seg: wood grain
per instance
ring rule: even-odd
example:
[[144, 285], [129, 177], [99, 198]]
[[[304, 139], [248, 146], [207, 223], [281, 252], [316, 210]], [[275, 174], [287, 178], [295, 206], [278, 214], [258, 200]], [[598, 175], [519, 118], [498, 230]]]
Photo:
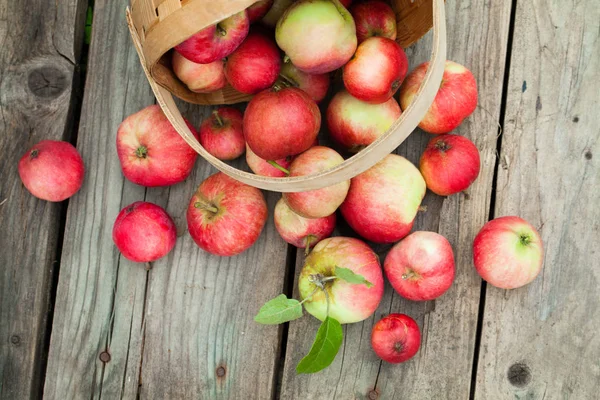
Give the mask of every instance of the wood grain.
[[545, 263], [539, 277], [528, 286], [510, 291], [500, 290], [488, 284], [475, 398], [556, 399], [596, 399], [600, 390], [600, 337], [597, 333], [600, 326], [600, 266], [598, 248], [600, 237], [600, 211], [598, 207], [598, 188], [600, 184], [599, 143], [600, 67], [600, 10], [596, 1], [587, 0], [569, 4], [567, 11], [562, 1], [518, 2], [500, 166], [498, 176], [495, 216], [519, 215], [539, 229], [545, 245]]
[[0, 7], [0, 168], [2, 175], [0, 185], [0, 286], [0, 399], [38, 398], [41, 393], [47, 337], [47, 328], [51, 287], [57, 268], [57, 249], [59, 229], [59, 214], [66, 204], [51, 203], [34, 198], [24, 187], [19, 178], [17, 168], [20, 157], [34, 144], [43, 139], [66, 140], [71, 138], [72, 115], [71, 102], [78, 85], [78, 63], [82, 43], [81, 36], [84, 26], [81, 11], [88, 2], [81, 0], [67, 0], [56, 2], [34, 0], [26, 2], [1, 2]]

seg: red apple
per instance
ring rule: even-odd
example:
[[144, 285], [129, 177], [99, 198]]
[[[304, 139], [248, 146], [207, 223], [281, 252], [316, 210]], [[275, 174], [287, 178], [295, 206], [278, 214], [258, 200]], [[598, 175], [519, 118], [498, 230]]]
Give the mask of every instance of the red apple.
[[176, 227], [172, 219], [162, 207], [148, 202], [138, 201], [122, 209], [118, 215], [113, 227], [113, 241], [124, 257], [135, 262], [152, 262], [167, 255], [175, 246], [177, 235]]
[[276, 29], [276, 42], [298, 69], [311, 74], [320, 74], [330, 72], [344, 65], [352, 56], [356, 50], [357, 42], [354, 20], [351, 15], [338, 0], [301, 0], [294, 3], [289, 7], [278, 21]]
[[198, 246], [209, 253], [221, 256], [231, 256], [239, 254], [251, 247], [257, 240], [267, 220], [267, 205], [262, 192], [258, 189], [237, 181], [220, 172], [209, 177], [203, 181], [189, 203], [187, 214], [188, 228], [191, 236]]
[[355, 21], [357, 37], [359, 44], [370, 37], [381, 37], [395, 40], [397, 32], [396, 27], [396, 17], [392, 8], [384, 2], [375, 0], [356, 4], [349, 9]]
[[323, 239], [331, 236], [336, 224], [336, 214], [334, 213], [326, 217], [310, 219], [301, 216], [292, 211], [282, 198], [275, 206], [274, 217], [275, 227], [282, 238], [288, 243], [300, 248], [306, 248], [307, 250]]
[[401, 363], [406, 361], [413, 357], [418, 351], [420, 346], [421, 336], [419, 328], [416, 322], [410, 317], [406, 315], [394, 313], [383, 318], [374, 325], [371, 336], [371, 345], [376, 354], [383, 360], [390, 363]]
[[422, 301], [432, 300], [439, 297], [449, 289], [454, 279], [455, 271], [454, 257], [452, 247], [446, 238], [436, 232], [418, 231], [409, 235], [392, 248], [385, 259], [384, 268], [387, 277], [395, 291], [407, 300]]
[[352, 4], [352, 0], [339, 0], [342, 5], [346, 8], [347, 8]]
[[466, 190], [474, 181], [478, 176], [480, 169], [480, 158], [478, 149], [470, 140], [465, 137], [451, 134], [445, 134], [433, 138], [428, 144], [420, 160], [420, 170], [426, 182], [428, 188], [433, 192], [442, 196], [448, 196]]
[[280, 71], [281, 63], [279, 51], [274, 41], [267, 36], [257, 32], [251, 32], [244, 41], [227, 59], [225, 66], [225, 72], [227, 79], [234, 89], [247, 94], [254, 94], [269, 87], [276, 81]]
[[377, 243], [393, 243], [405, 237], [410, 231], [422, 200], [426, 191], [426, 185], [417, 168], [409, 161], [402, 157], [394, 154], [390, 154], [373, 167], [352, 179], [350, 189], [345, 201], [340, 208], [343, 216], [352, 228], [364, 238]]
[[207, 64], [224, 58], [231, 54], [243, 41], [248, 34], [250, 23], [245, 10], [202, 30], [175, 47], [176, 51], [191, 61], [201, 64]]
[[274, 0], [273, 6], [269, 9], [265, 16], [262, 18], [261, 23], [266, 26], [274, 29], [278, 21], [285, 11], [295, 0]]
[[[447, 133], [458, 127], [466, 117], [473, 113], [477, 105], [477, 84], [473, 75], [466, 67], [451, 61], [446, 61], [445, 68], [440, 88], [426, 115], [418, 126], [428, 133], [437, 134]], [[406, 78], [401, 88], [400, 95], [400, 102], [402, 109], [406, 110], [413, 100], [426, 74], [429, 63], [425, 62], [412, 71]]]
[[392, 125], [401, 115], [401, 110], [395, 99], [391, 98], [386, 102], [381, 104], [370, 104], [359, 100], [352, 96], [345, 90], [336, 94], [331, 101], [327, 109], [326, 118], [329, 132], [334, 141], [347, 151], [358, 152], [373, 142], [389, 129]]
[[394, 40], [380, 37], [372, 37], [367, 39], [359, 45], [353, 58], [343, 67], [343, 79], [345, 87], [351, 95], [360, 100], [375, 104], [383, 103], [391, 99], [398, 89], [405, 77], [408, 70], [408, 59], [401, 47]]
[[321, 115], [317, 104], [303, 91], [297, 88], [282, 88], [275, 87], [271, 90], [266, 90], [253, 97], [247, 107], [244, 117], [244, 133], [246, 141], [254, 153], [265, 160], [278, 160], [291, 155], [299, 154], [311, 147], [319, 132], [321, 121]]
[[[127, 179], [139, 185], [150, 187], [172, 185], [183, 181], [190, 175], [198, 155], [175, 130], [158, 105], [152, 105], [126, 118], [119, 127], [117, 134], [117, 151], [123, 173]], [[186, 121], [189, 128], [196, 137], [199, 137], [192, 125]]]
[[273, 6], [274, 0], [261, 0], [263, 1], [258, 1], [246, 9], [247, 13], [250, 23], [254, 23], [264, 17], [271, 8]]
[[246, 161], [252, 172], [258, 175], [272, 177], [286, 177], [288, 174], [283, 170], [289, 170], [289, 167], [294, 158], [292, 155], [282, 159], [276, 160], [274, 162], [282, 168], [278, 168], [269, 163], [270, 162], [259, 157], [252, 151], [248, 145], [246, 145]]
[[[329, 296], [329, 316], [335, 319], [342, 324], [358, 322], [370, 317], [376, 310], [382, 298], [384, 290], [384, 282], [378, 257], [367, 244], [355, 238], [341, 237], [334, 237], [321, 240], [306, 258], [299, 277], [299, 291], [301, 299], [307, 299], [304, 303], [305, 310], [320, 320], [324, 320], [327, 314], [327, 299], [323, 290], [317, 290], [316, 280], [322, 282]], [[364, 284], [352, 284], [334, 276], [336, 267], [349, 269], [356, 274], [362, 275], [372, 286], [368, 286]]]
[[[332, 186], [327, 187], [320, 189], [294, 193], [284, 193], [283, 197], [288, 206], [296, 213], [306, 218], [319, 218], [326, 217], [334, 213], [342, 203], [346, 197], [350, 185], [350, 181], [344, 181]], [[344, 161], [343, 157], [334, 150], [324, 146], [315, 146], [295, 158], [290, 167], [289, 172], [289, 177], [308, 175], [328, 170], [340, 164]]]
[[312, 75], [301, 71], [290, 62], [288, 62], [283, 64], [280, 73], [280, 83], [286, 86], [297, 87], [306, 92], [317, 103], [323, 100], [326, 95], [327, 95], [330, 83], [330, 78], [329, 74], [322, 74]]
[[515, 216], [506, 216], [497, 218], [485, 224], [474, 240], [473, 247], [473, 255], [475, 268], [481, 277], [492, 285], [504, 289], [513, 289], [521, 287], [533, 281], [541, 270], [543, 262], [543, 245], [540, 235], [534, 227], [522, 218]]
[[232, 160], [242, 155], [246, 146], [242, 129], [243, 115], [239, 110], [229, 107], [223, 107], [213, 111], [210, 117], [203, 122], [200, 127], [200, 143], [208, 152], [217, 158], [223, 160]]
[[69, 143], [63, 141], [43, 140], [32, 147], [23, 155], [18, 164], [18, 173], [24, 185], [31, 194], [40, 199], [55, 202], [60, 202], [74, 195], [81, 188], [84, 178], [85, 170], [83, 160], [75, 147]]
[[172, 58], [172, 62], [173, 70], [177, 77], [192, 91], [198, 93], [209, 93], [221, 89], [226, 86], [227, 82], [224, 71], [224, 64], [222, 60], [218, 60], [208, 64], [202, 64], [194, 63], [183, 56], [174, 50]]

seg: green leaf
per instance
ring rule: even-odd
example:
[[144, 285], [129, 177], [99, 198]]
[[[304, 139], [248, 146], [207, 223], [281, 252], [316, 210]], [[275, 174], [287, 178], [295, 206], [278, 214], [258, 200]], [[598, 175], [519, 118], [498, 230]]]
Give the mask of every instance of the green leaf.
[[272, 325], [279, 324], [297, 319], [303, 316], [301, 303], [294, 299], [288, 299], [283, 293], [263, 305], [254, 319], [258, 323]]
[[337, 267], [336, 265], [335, 270], [335, 276], [343, 280], [352, 284], [365, 284], [369, 288], [373, 286], [373, 284], [364, 278], [362, 275], [356, 274], [351, 270], [347, 268]]
[[304, 374], [315, 373], [324, 369], [332, 363], [338, 352], [343, 340], [343, 331], [340, 323], [336, 320], [330, 317], [326, 317], [319, 328], [314, 342], [308, 355], [303, 358], [296, 367], [297, 374]]

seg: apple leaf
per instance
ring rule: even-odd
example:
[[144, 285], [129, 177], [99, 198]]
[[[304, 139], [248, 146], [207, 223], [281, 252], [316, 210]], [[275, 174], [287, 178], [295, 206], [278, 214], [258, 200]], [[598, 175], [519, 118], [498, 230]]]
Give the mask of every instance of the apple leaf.
[[319, 328], [314, 342], [309, 353], [302, 359], [296, 367], [297, 374], [304, 374], [315, 373], [324, 369], [332, 363], [338, 352], [343, 340], [343, 331], [340, 323], [336, 320], [330, 317], [326, 317]]
[[302, 306], [297, 300], [288, 298], [283, 293], [263, 305], [254, 319], [258, 323], [270, 325], [275, 325], [294, 320], [302, 317]]
[[335, 270], [335, 275], [336, 277], [352, 284], [365, 284], [369, 288], [373, 286], [373, 284], [367, 280], [361, 275], [355, 273], [351, 270], [347, 268], [337, 267], [336, 265]]

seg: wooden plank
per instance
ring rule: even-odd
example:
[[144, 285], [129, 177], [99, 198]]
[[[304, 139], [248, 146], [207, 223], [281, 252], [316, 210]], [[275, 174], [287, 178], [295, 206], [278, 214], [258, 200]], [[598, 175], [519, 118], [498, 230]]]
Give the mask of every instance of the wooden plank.
[[39, 200], [30, 195], [19, 179], [17, 168], [20, 157], [34, 144], [43, 139], [66, 140], [70, 139], [73, 114], [71, 101], [78, 85], [78, 71], [76, 66], [83, 42], [80, 35], [84, 28], [81, 10], [85, 10], [86, 0], [66, 0], [58, 2], [33, 0], [25, 2], [1, 2], [0, 7], [0, 104], [0, 169], [2, 176], [0, 185], [0, 259], [0, 399], [38, 398], [41, 394], [42, 378], [45, 367], [45, 349], [48, 337], [47, 328], [51, 288], [56, 269], [60, 213], [67, 203], [59, 204]]
[[476, 386], [476, 398], [555, 399], [596, 399], [600, 390], [600, 337], [597, 333], [600, 322], [600, 265], [597, 247], [600, 240], [600, 211], [597, 205], [600, 182], [599, 154], [600, 96], [598, 85], [600, 78], [600, 12], [597, 1], [586, 0], [570, 4], [566, 10], [562, 1], [518, 2], [500, 165], [498, 173], [495, 216], [520, 215], [539, 229], [545, 245], [545, 263], [540, 276], [528, 286], [511, 291], [501, 290], [488, 285]]
[[[388, 284], [382, 303], [373, 317], [361, 323], [345, 326], [345, 342], [333, 365], [326, 370], [314, 375], [296, 376], [294, 368], [303, 355], [307, 353], [318, 325], [313, 318], [308, 317], [290, 324], [281, 397], [299, 399], [394, 398], [398, 399], [431, 398], [463, 399], [469, 397], [481, 282], [472, 266], [471, 243], [475, 234], [488, 217], [494, 165], [510, 13], [511, 3], [485, 1], [465, 7], [457, 3], [447, 3], [448, 41], [449, 58], [470, 68], [477, 79], [480, 92], [478, 109], [455, 133], [467, 136], [475, 142], [481, 153], [482, 167], [480, 176], [467, 195], [459, 195], [443, 198], [428, 193], [424, 201], [427, 211], [418, 216], [414, 229], [438, 231], [449, 239], [455, 251], [457, 274], [453, 287], [439, 300], [422, 303], [411, 302], [400, 298]], [[370, 334], [373, 324], [383, 316], [392, 312], [402, 312], [411, 316], [418, 322], [423, 334], [420, 351], [412, 361], [398, 365], [381, 363], [371, 349]], [[398, 153], [417, 163], [424, 148], [432, 136], [416, 131], [399, 149]], [[412, 67], [426, 60], [430, 51], [430, 40], [426, 38], [407, 51]], [[390, 246], [376, 246], [382, 260]], [[302, 265], [300, 259], [296, 267], [298, 273]]]

